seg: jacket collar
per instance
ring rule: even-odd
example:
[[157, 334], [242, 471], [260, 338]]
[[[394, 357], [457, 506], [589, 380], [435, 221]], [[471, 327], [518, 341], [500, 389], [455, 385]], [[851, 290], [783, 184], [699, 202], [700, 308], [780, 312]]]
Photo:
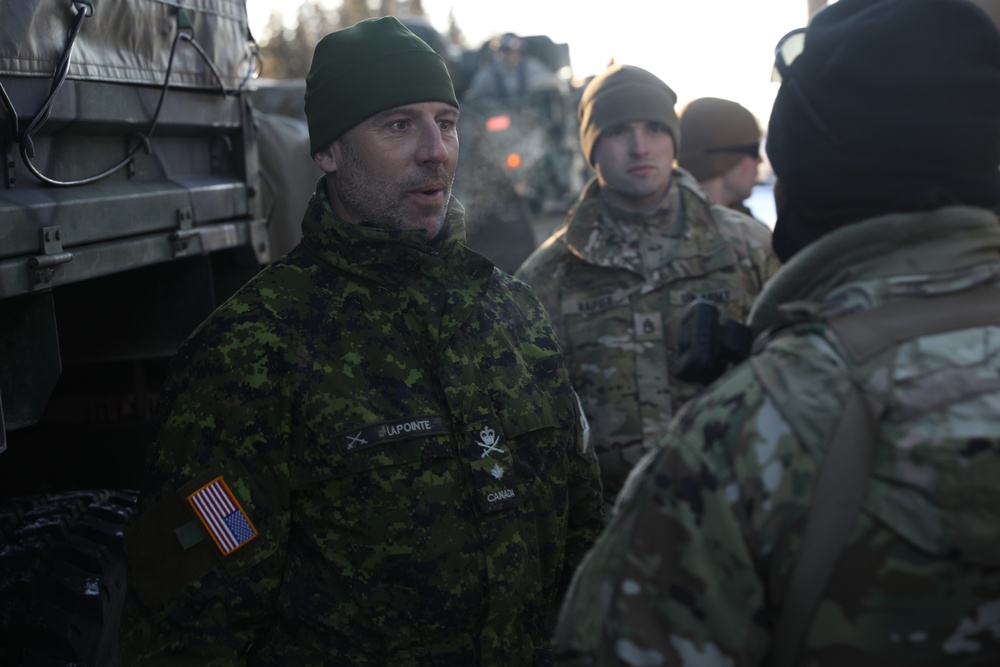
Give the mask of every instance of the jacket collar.
[[926, 212], [880, 216], [840, 228], [807, 246], [790, 259], [765, 286], [756, 301], [748, 320], [755, 334], [784, 321], [778, 308], [783, 303], [800, 300], [824, 302], [837, 288], [860, 281], [893, 277], [929, 275], [959, 271], [989, 263], [1000, 264], [1000, 226], [996, 212], [985, 209], [963, 206], [950, 206]]
[[449, 203], [443, 235], [430, 241], [422, 230], [386, 230], [344, 222], [334, 214], [326, 192], [325, 179], [321, 177], [304, 215], [302, 226], [302, 245], [306, 251], [328, 267], [361, 283], [394, 289], [401, 285], [429, 278], [438, 281], [448, 281], [450, 272], [460, 271], [488, 278], [493, 268], [492, 263], [464, 247], [465, 231], [464, 208], [454, 196]]
[[[595, 176], [587, 184], [570, 213], [563, 240], [570, 252], [587, 263], [612, 268], [625, 268], [642, 275], [661, 267], [643, 266], [640, 257], [640, 243], [642, 239], [662, 239], [665, 246], [678, 246], [691, 225], [716, 225], [710, 203], [689, 173], [676, 167], [672, 173], [670, 186], [658, 210], [651, 213], [639, 213], [623, 210], [605, 201], [600, 195], [600, 187]], [[663, 259], [670, 259], [668, 252]]]

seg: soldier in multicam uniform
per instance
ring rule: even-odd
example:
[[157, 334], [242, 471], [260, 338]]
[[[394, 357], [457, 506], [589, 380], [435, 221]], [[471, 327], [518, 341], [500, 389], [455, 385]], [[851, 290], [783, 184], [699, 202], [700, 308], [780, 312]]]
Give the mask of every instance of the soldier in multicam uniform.
[[1000, 38], [985, 14], [965, 0], [840, 0], [817, 14], [806, 32], [803, 53], [791, 63], [778, 58], [783, 81], [770, 119], [768, 153], [786, 195], [772, 239], [783, 266], [760, 296], [749, 321], [759, 336], [753, 356], [684, 407], [661, 445], [636, 466], [619, 498], [611, 524], [581, 565], [565, 603], [554, 643], [558, 665], [694, 666], [1000, 665], [1000, 254], [1000, 226], [993, 210], [1000, 202]]
[[632, 466], [662, 436], [674, 412], [701, 387], [675, 378], [675, 351], [681, 317], [692, 299], [703, 298], [716, 302], [728, 317], [741, 321], [748, 315], [752, 302], [779, 263], [758, 233], [761, 222], [709, 202], [690, 174], [673, 166], [679, 131], [675, 93], [656, 76], [639, 67], [616, 64], [590, 82], [579, 105], [581, 147], [584, 155], [596, 172], [562, 227], [524, 262], [515, 275], [534, 287], [550, 316], [569, 363], [571, 377], [595, 434], [606, 498], [611, 503]]
[[444, 61], [394, 18], [367, 20], [320, 40], [307, 82], [306, 105], [313, 155], [325, 174], [303, 219], [303, 243], [265, 269], [203, 323], [176, 355], [163, 399], [166, 410], [152, 448], [141, 514], [127, 529], [129, 604], [123, 615], [122, 644], [128, 665], [396, 665], [545, 665], [558, 604], [578, 562], [604, 524], [599, 474], [586, 423], [543, 308], [528, 288], [462, 245], [463, 210], [449, 195], [457, 158], [457, 101]]

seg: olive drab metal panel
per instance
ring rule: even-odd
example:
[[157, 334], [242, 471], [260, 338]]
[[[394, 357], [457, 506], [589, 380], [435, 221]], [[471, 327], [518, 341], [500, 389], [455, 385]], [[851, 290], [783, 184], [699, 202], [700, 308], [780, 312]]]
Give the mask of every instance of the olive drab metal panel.
[[[60, 385], [68, 370], [108, 378], [107, 364], [144, 364], [168, 355], [213, 307], [272, 258], [269, 231], [260, 201], [260, 163], [250, 92], [258, 62], [243, 0], [0, 0], [0, 397], [6, 432], [22, 429], [55, 412], [49, 396], [59, 396], [67, 414], [118, 414], [119, 399], [94, 402], [94, 383], [80, 379], [77, 395], [64, 396]], [[132, 406], [134, 386], [108, 388], [108, 395], [125, 396]], [[80, 410], [85, 401], [101, 408]], [[4, 326], [18, 318], [19, 326]]]

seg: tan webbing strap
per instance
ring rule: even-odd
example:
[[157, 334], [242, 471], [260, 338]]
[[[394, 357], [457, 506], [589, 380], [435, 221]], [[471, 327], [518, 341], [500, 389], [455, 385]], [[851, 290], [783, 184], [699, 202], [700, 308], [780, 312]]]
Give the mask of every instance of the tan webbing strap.
[[852, 382], [844, 410], [817, 478], [813, 504], [809, 511], [801, 550], [792, 574], [777, 626], [773, 634], [768, 663], [774, 667], [793, 667], [810, 628], [841, 550], [846, 543], [865, 496], [874, 456], [879, 409], [870, 403], [863, 392]]
[[911, 298], [893, 301], [861, 313], [831, 318], [828, 324], [838, 336], [853, 359], [858, 362], [864, 362], [891, 346], [914, 338], [995, 323], [1000, 324], [1000, 288], [979, 288], [964, 292], [931, 297]]

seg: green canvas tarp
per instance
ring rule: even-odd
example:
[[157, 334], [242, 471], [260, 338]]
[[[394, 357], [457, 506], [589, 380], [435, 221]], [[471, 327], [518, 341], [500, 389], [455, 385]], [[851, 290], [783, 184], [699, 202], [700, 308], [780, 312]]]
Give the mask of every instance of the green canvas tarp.
[[171, 86], [201, 89], [220, 89], [220, 83], [208, 62], [213, 63], [224, 86], [231, 90], [245, 84], [254, 63], [244, 0], [30, 0], [0, 0], [0, 76], [52, 78], [67, 44], [67, 39], [80, 11], [94, 11], [83, 23], [75, 40], [68, 79], [160, 86], [166, 78], [171, 48], [179, 29], [185, 29], [208, 57], [203, 57], [193, 45], [183, 40], [178, 44], [170, 78]]

